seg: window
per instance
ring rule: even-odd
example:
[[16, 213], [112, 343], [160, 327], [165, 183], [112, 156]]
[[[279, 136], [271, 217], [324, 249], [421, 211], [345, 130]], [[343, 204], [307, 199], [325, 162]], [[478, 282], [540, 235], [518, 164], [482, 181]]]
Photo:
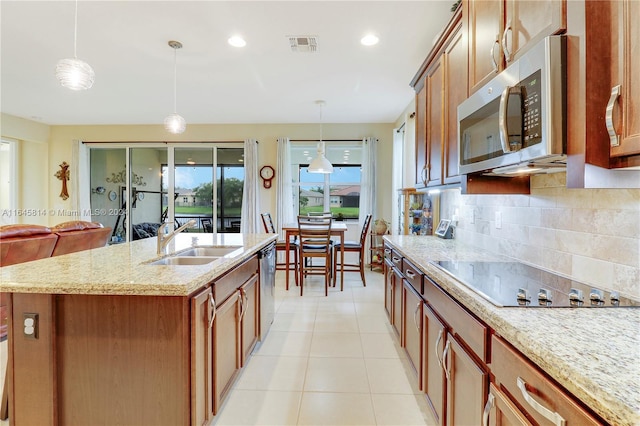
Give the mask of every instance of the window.
[[331, 211], [334, 218], [358, 219], [359, 211], [361, 176], [361, 163], [362, 141], [325, 142], [325, 154], [334, 167], [334, 172], [330, 174], [323, 174], [309, 173], [306, 168], [316, 154], [316, 142], [299, 142], [291, 141], [292, 170], [294, 191], [294, 195], [297, 199], [298, 214], [306, 214], [313, 212]]

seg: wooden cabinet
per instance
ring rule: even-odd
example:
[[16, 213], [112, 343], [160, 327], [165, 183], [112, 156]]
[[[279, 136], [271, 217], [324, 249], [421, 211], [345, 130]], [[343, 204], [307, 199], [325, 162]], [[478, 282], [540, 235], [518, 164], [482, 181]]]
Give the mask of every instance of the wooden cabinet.
[[616, 168], [640, 166], [640, 81], [637, 77], [640, 73], [640, 29], [637, 24], [637, 18], [640, 14], [640, 2], [632, 0], [610, 0], [612, 1], [585, 2], [585, 45], [584, 49], [585, 69], [585, 85], [575, 90], [586, 89], [585, 115], [586, 137], [585, 162], [604, 168]]
[[459, 342], [452, 334], [448, 333], [443, 359], [447, 386], [447, 401], [446, 424], [451, 426], [462, 425], [481, 425], [489, 381], [489, 375], [485, 368], [477, 362], [474, 358]]
[[240, 287], [241, 309], [240, 315], [241, 329], [241, 367], [247, 363], [252, 351], [259, 339], [259, 294], [258, 275], [256, 274], [250, 278], [247, 282]]
[[460, 7], [444, 32], [442, 37], [412, 82], [416, 91], [416, 174], [418, 187], [435, 187], [447, 184], [455, 184], [460, 182], [458, 171], [457, 107], [467, 96], [467, 48], [466, 39], [462, 31], [462, 12]]
[[561, 33], [566, 29], [566, 0], [506, 0], [471, 0], [465, 2], [464, 15], [465, 32], [468, 36], [469, 84], [469, 92], [474, 93], [505, 68], [523, 52], [546, 36]]
[[[390, 260], [385, 257], [384, 272], [385, 276], [384, 285], [385, 296], [384, 297], [384, 303], [385, 311], [391, 324], [393, 318], [393, 296], [394, 292], [393, 281], [394, 274], [393, 273], [393, 265]], [[385, 252], [387, 251], [391, 252], [391, 250], [385, 247]]]
[[423, 370], [422, 383], [422, 388], [434, 418], [439, 426], [443, 426], [445, 421], [445, 378], [442, 363], [442, 355], [444, 351], [447, 330], [444, 324], [427, 304], [423, 304], [423, 318], [422, 322], [423, 328], [423, 357], [422, 366]]
[[401, 268], [401, 262], [402, 258], [397, 253], [393, 252], [391, 261], [393, 265], [391, 278], [392, 288], [392, 315], [391, 324], [395, 332], [399, 337], [400, 344], [403, 345], [402, 335], [401, 331], [402, 317], [402, 276], [400, 268]]
[[213, 379], [214, 383], [214, 415], [218, 412], [224, 399], [229, 391], [234, 380], [241, 367], [240, 332], [240, 325], [241, 299], [240, 292], [236, 291], [233, 295], [216, 307], [216, 315], [213, 327], [214, 359], [214, 375]]
[[501, 338], [493, 335], [492, 342], [493, 357], [492, 355], [491, 370], [495, 377], [495, 383], [498, 388], [508, 395], [514, 404], [522, 408], [521, 414], [532, 419], [535, 424], [544, 425], [564, 424], [566, 426], [578, 425], [583, 426], [603, 424], [580, 405], [565, 391], [549, 379], [535, 366], [521, 354]]
[[402, 306], [402, 330], [404, 346], [409, 362], [413, 368], [419, 388], [421, 389], [422, 371], [422, 307], [423, 303], [419, 294], [414, 288], [409, 281], [403, 279]]
[[483, 426], [531, 426], [532, 424], [513, 403], [509, 400], [508, 396], [502, 392], [491, 382], [488, 399], [483, 414]]
[[191, 426], [208, 425], [213, 417], [213, 355], [212, 330], [215, 308], [212, 291], [210, 286], [191, 298], [191, 389], [193, 397], [191, 399]]

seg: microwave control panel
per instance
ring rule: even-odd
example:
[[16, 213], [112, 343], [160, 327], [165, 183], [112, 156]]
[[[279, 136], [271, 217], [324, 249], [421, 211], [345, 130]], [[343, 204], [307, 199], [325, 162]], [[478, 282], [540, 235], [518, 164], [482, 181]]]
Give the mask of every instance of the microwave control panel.
[[541, 71], [538, 70], [518, 84], [523, 88], [523, 128], [524, 134], [523, 143], [523, 147], [531, 146], [541, 142], [542, 129], [540, 113], [541, 113]]

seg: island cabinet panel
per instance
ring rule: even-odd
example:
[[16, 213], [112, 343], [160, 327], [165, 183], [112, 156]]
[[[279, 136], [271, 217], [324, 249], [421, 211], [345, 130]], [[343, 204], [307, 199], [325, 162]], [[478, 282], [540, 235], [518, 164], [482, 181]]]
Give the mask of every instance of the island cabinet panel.
[[491, 382], [490, 387], [488, 400], [484, 412], [483, 425], [492, 426], [532, 426], [532, 424], [517, 407], [509, 399], [507, 395], [502, 392]]
[[[501, 338], [494, 335], [492, 339], [492, 347], [493, 353], [491, 365], [491, 370], [495, 377], [495, 384], [521, 408], [523, 414], [532, 419], [534, 423], [544, 426], [558, 424], [556, 420], [564, 419], [564, 426], [584, 426], [605, 424], [580, 405], [564, 390], [543, 374], [538, 368]], [[547, 409], [548, 414], [542, 414]]]
[[[54, 299], [52, 295], [38, 294], [17, 294], [10, 294], [9, 311], [10, 336], [8, 340], [9, 348], [9, 365], [13, 364], [14, 359], [21, 360], [12, 367], [13, 374], [9, 374], [9, 414], [13, 425], [29, 424], [34, 425], [53, 425], [57, 412], [55, 396], [55, 381], [54, 326]], [[38, 313], [38, 339], [29, 339], [23, 336], [23, 313]], [[42, 368], [29, 368], [34, 365]]]
[[56, 377], [57, 391], [56, 405], [58, 411], [56, 421], [38, 424], [83, 425], [106, 425], [125, 424], [148, 425], [190, 424], [190, 389], [186, 380], [190, 372], [189, 300], [182, 297], [55, 295], [55, 341], [56, 359], [52, 366]]
[[216, 308], [216, 313], [213, 330], [214, 352], [214, 414], [217, 414], [236, 377], [241, 367], [240, 328], [241, 297], [240, 292], [236, 291]]
[[242, 349], [241, 354], [241, 366], [245, 366], [248, 361], [252, 351], [257, 343], [259, 338], [259, 296], [258, 275], [253, 275], [240, 289], [242, 303], [241, 306], [241, 344]]
[[445, 393], [446, 389], [445, 384], [445, 377], [442, 362], [442, 355], [444, 351], [447, 329], [445, 325], [426, 303], [423, 306], [423, 370], [422, 387], [433, 416], [439, 426], [444, 426], [445, 422]]
[[191, 388], [192, 392], [191, 399], [191, 426], [208, 425], [213, 417], [213, 355], [212, 330], [215, 308], [212, 289], [208, 287], [191, 298]]

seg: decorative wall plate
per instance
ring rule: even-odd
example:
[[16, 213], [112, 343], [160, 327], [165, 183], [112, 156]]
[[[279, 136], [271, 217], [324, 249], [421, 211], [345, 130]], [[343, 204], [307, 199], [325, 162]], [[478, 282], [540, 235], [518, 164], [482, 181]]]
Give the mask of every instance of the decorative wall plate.
[[109, 199], [109, 200], [114, 201], [117, 199], [117, 193], [115, 191], [111, 190], [108, 195]]

